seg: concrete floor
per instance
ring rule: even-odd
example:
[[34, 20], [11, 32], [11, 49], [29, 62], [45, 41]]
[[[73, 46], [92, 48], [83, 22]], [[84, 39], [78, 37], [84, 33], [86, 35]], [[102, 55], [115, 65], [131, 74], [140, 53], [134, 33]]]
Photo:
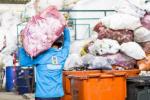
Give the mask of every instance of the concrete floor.
[[16, 93], [10, 92], [0, 92], [0, 100], [34, 100], [34, 95], [32, 94], [18, 95]]

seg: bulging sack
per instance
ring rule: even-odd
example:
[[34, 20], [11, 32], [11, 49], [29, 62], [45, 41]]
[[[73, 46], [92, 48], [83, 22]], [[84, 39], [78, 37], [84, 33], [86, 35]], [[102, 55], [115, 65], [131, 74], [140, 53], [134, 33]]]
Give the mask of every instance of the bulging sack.
[[99, 56], [95, 56], [95, 59], [94, 57], [92, 64], [87, 68], [90, 69], [100, 69], [107, 70], [111, 70], [112, 68], [111, 64], [109, 62], [106, 57]]
[[150, 54], [150, 41], [148, 42], [140, 43], [146, 54]]
[[134, 40], [134, 34], [132, 30], [124, 30], [126, 29], [122, 30], [113, 30], [104, 26], [102, 23], [98, 23], [94, 28], [94, 32], [95, 30], [98, 34], [98, 38], [100, 39], [107, 38], [114, 40], [116, 40], [120, 43], [129, 42]]
[[149, 30], [144, 27], [141, 27], [137, 29], [134, 31], [134, 40], [137, 42], [146, 42], [150, 41], [150, 30]]
[[145, 10], [149, 13], [150, 13], [150, 2], [147, 2], [144, 7]]
[[83, 64], [81, 57], [79, 54], [71, 54], [71, 56], [70, 54], [66, 60], [64, 68], [64, 70], [71, 70], [77, 67], [81, 67]]
[[119, 0], [118, 4], [117, 2], [116, 10], [117, 12], [127, 14], [132, 15], [139, 18], [144, 16], [145, 12], [146, 13], [143, 8], [144, 4], [145, 6], [145, 1], [143, 0], [120, 0], [122, 1]]
[[135, 59], [138, 60], [142, 59], [146, 57], [146, 55], [144, 51], [140, 45], [135, 42], [130, 42], [126, 43], [123, 43], [121, 46], [121, 51], [126, 54], [126, 55]]
[[103, 39], [101, 40], [97, 39], [94, 43], [93, 45], [89, 46], [89, 49], [90, 53], [95, 55], [95, 54], [99, 55], [110, 54], [114, 54], [118, 52], [120, 48], [120, 47], [119, 43], [115, 40], [107, 39]]
[[46, 50], [48, 50], [58, 37], [61, 36], [61, 35], [66, 24], [65, 20], [62, 14], [58, 12], [58, 11], [55, 6], [50, 6], [35, 16], [33, 16], [27, 24], [25, 28], [22, 32], [23, 34], [23, 47], [24, 47], [26, 52], [32, 57], [34, 57]]
[[141, 26], [140, 19], [140, 18], [127, 14], [124, 14], [118, 13], [116, 14], [115, 14], [105, 17], [101, 19], [100, 18], [100, 22], [102, 22], [102, 24], [106, 26], [108, 28], [114, 29], [115, 30], [126, 29], [130, 30], [134, 30], [139, 27]]
[[141, 24], [146, 28], [149, 30], [150, 30], [150, 13], [148, 13], [146, 14], [145, 15], [142, 19], [141, 17]]
[[122, 53], [116, 53], [116, 54], [104, 56], [109, 60], [109, 63], [110, 61], [113, 66], [117, 66], [122, 67], [126, 69], [133, 69], [134, 68], [136, 64], [136, 60]]

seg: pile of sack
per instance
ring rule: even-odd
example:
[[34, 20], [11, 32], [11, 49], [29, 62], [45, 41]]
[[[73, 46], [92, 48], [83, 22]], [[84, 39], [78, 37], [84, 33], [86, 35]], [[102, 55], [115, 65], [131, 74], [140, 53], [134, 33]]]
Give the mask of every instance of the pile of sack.
[[[78, 58], [75, 61], [76, 66], [80, 67], [83, 66], [87, 66], [88, 69], [117, 69], [121, 70], [138, 68], [141, 70], [150, 70], [150, 18], [150, 3], [145, 0], [123, 0], [125, 1], [121, 2], [117, 8], [116, 13], [112, 15], [103, 18], [98, 22], [94, 28], [94, 31], [98, 33], [98, 38], [87, 45], [84, 48], [87, 54], [86, 53], [83, 57], [78, 54]], [[72, 58], [67, 58], [70, 59]]]

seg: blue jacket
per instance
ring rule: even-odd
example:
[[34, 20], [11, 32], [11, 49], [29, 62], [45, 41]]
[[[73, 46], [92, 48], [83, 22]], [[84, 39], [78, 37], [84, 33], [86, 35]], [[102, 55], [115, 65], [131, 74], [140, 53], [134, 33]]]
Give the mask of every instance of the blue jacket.
[[23, 48], [21, 48], [19, 49], [20, 65], [23, 66], [27, 66], [36, 65], [36, 91], [35, 96], [37, 97], [44, 98], [61, 97], [64, 95], [62, 83], [62, 72], [64, 65], [66, 59], [69, 53], [70, 43], [70, 35], [69, 30], [70, 29], [66, 28], [64, 30], [64, 44], [62, 48], [60, 49], [51, 48], [46, 51], [35, 58], [33, 59], [29, 57], [26, 53]]

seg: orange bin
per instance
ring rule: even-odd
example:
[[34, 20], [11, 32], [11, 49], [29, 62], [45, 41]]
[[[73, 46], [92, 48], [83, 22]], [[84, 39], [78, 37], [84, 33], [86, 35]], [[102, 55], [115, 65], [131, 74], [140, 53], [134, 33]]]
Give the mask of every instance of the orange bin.
[[73, 75], [67, 76], [70, 78], [71, 82], [71, 84], [72, 100], [125, 100], [126, 96], [126, 75], [124, 74], [118, 73], [114, 74], [98, 73], [94, 73], [96, 74], [91, 74], [77, 75]]
[[99, 70], [91, 70], [87, 71], [64, 71], [63, 74], [63, 86], [65, 95], [64, 96], [62, 99], [63, 100], [72, 100], [71, 97], [71, 84], [70, 79], [66, 76], [71, 75], [81, 75], [90, 74], [97, 73], [101, 73], [101, 71]]
[[63, 100], [72, 100], [72, 98], [71, 94], [66, 94], [60, 99]]
[[139, 69], [134, 69], [130, 70], [102, 70], [102, 73], [123, 73], [124, 75], [124, 72], [127, 76], [128, 77], [134, 77], [139, 75], [140, 71]]

